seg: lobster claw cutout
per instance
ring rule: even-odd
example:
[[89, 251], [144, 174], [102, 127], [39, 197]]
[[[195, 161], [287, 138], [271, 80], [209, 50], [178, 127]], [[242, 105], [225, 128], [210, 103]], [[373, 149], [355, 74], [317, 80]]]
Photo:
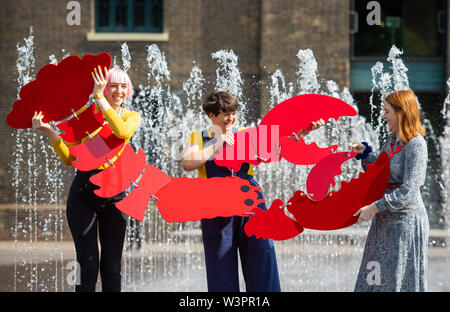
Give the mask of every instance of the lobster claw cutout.
[[139, 221], [143, 220], [147, 206], [153, 195], [157, 194], [159, 190], [172, 181], [172, 178], [162, 171], [151, 165], [147, 164], [145, 167], [144, 172], [136, 187], [133, 188], [129, 195], [120, 202], [116, 203], [116, 207], [121, 211], [127, 215], [134, 218]]
[[137, 154], [135, 154], [133, 148], [127, 144], [124, 149], [120, 157], [114, 162], [113, 166], [110, 166], [97, 174], [91, 177], [90, 180], [95, 185], [100, 186], [100, 189], [95, 190], [94, 192], [98, 197], [108, 198], [117, 195], [131, 186], [141, 174], [146, 164], [146, 158], [142, 149], [139, 149]]
[[[105, 67], [109, 68], [111, 63], [111, 57], [108, 53], [104, 52], [97, 55], [92, 55], [88, 54], [81, 58], [75, 55], [69, 56], [62, 60], [58, 65], [48, 64], [41, 68], [37, 74], [36, 79], [23, 86], [19, 92], [20, 99], [14, 102], [12, 111], [8, 115], [6, 119], [10, 127], [19, 129], [32, 127], [31, 121], [35, 111], [42, 111], [44, 116], [43, 121], [45, 123], [52, 121], [59, 121], [66, 118], [86, 104], [93, 89], [94, 83], [91, 74], [93, 68], [99, 66], [103, 69]], [[59, 94], [69, 95], [62, 100], [61, 97], [55, 96], [55, 90], [58, 90]]]
[[312, 201], [301, 191], [296, 191], [293, 196], [289, 201], [288, 211], [292, 214], [300, 225], [305, 228], [317, 230], [335, 230], [344, 228], [356, 223], [358, 217], [352, 216], [362, 207], [368, 205], [379, 199], [383, 196], [389, 178], [390, 170], [390, 164], [388, 155], [383, 151], [374, 165], [369, 165], [366, 172], [360, 173], [359, 177], [348, 182], [342, 181], [340, 190], [336, 192], [332, 192], [324, 199], [318, 202]]
[[308, 194], [311, 199], [315, 201], [319, 201], [323, 199], [328, 195], [330, 188], [334, 186], [335, 182], [334, 177], [338, 175], [342, 174], [341, 165], [346, 161], [357, 155], [353, 152], [339, 152], [326, 157], [317, 163], [310, 171], [307, 178], [306, 183], [306, 189]]
[[321, 149], [314, 143], [307, 145], [305, 144], [297, 145], [294, 139], [283, 139], [297, 133], [302, 129], [308, 129], [312, 123], [322, 119], [326, 122], [331, 118], [337, 120], [342, 116], [356, 116], [357, 112], [354, 108], [342, 100], [329, 96], [317, 94], [306, 94], [293, 97], [278, 104], [267, 113], [261, 121], [259, 125], [279, 125], [279, 137], [284, 140], [280, 140], [281, 152], [282, 156], [290, 162], [297, 164], [313, 164], [322, 158], [323, 154], [326, 156], [330, 154], [328, 151]]
[[280, 152], [283, 158], [285, 158], [288, 162], [293, 163], [299, 165], [312, 165], [318, 163], [322, 159], [334, 153], [337, 149], [339, 145], [333, 145], [329, 147], [323, 148], [318, 147], [316, 143], [306, 144], [302, 138], [296, 139], [287, 136], [280, 138], [281, 151]]
[[252, 165], [257, 165], [264, 162], [280, 161], [279, 149], [278, 138], [279, 140], [278, 130], [278, 126], [265, 126], [248, 128], [240, 131], [234, 134], [235, 143], [232, 145], [225, 144], [214, 157], [214, 161], [218, 166], [227, 167], [230, 171], [233, 170], [235, 172], [239, 171], [243, 163], [249, 163]]
[[88, 108], [83, 111], [78, 115], [65, 122], [58, 124], [57, 127], [65, 133], [59, 134], [64, 141], [72, 143], [80, 140], [88, 134], [92, 133], [103, 125], [104, 121], [103, 115], [100, 108], [96, 114], [95, 104], [91, 104]]
[[91, 139], [86, 141], [81, 144], [73, 146], [69, 148], [70, 153], [78, 159], [73, 161], [72, 160], [72, 165], [76, 168], [82, 171], [87, 171], [95, 169], [106, 163], [120, 152], [125, 144], [125, 140], [117, 138], [112, 132], [111, 127], [107, 124]]
[[246, 223], [244, 228], [246, 235], [250, 237], [253, 235], [257, 238], [280, 240], [286, 240], [294, 237], [303, 232], [303, 227], [299, 225], [296, 221], [286, 215], [284, 211], [284, 203], [279, 199], [275, 199], [270, 206], [269, 210], [265, 211], [259, 208], [253, 209], [254, 215], [250, 217], [250, 220]]
[[[207, 179], [201, 178], [192, 178], [182, 177], [180, 178], [172, 178], [172, 181], [157, 192], [156, 196], [158, 197], [157, 204], [162, 217], [168, 222], [176, 222], [197, 221], [204, 218], [209, 219], [219, 216], [224, 217], [239, 215], [241, 216], [252, 211], [259, 204], [266, 201], [263, 199], [257, 199], [258, 195], [257, 191], [261, 190], [261, 188], [253, 186], [246, 180], [236, 177], [216, 177]], [[225, 198], [222, 194], [226, 194]]]

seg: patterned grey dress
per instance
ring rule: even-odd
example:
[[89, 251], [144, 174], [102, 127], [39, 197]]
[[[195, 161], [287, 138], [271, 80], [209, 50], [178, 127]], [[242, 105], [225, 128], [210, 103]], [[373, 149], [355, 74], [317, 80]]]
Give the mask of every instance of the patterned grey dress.
[[[396, 136], [391, 133], [382, 148], [389, 155], [389, 146], [392, 141], [394, 152], [399, 144], [403, 146], [400, 152], [394, 154], [390, 163], [390, 172], [389, 183], [402, 185], [397, 189], [387, 189], [383, 197], [375, 203], [380, 212], [376, 214], [372, 221], [366, 241], [363, 257], [355, 287], [355, 291], [391, 292], [396, 291], [427, 291], [428, 241], [429, 225], [428, 216], [420, 192], [420, 186], [424, 185], [428, 156], [426, 143], [422, 135], [417, 135], [406, 145], [400, 140], [396, 142]], [[362, 165], [366, 169], [366, 165], [375, 162], [379, 154], [371, 153], [367, 158], [362, 160]]]

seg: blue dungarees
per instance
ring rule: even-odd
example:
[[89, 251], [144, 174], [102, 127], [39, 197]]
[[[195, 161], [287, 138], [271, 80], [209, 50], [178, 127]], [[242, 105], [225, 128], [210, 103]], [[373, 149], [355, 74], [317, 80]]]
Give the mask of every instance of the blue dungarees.
[[[201, 224], [205, 255], [207, 275], [208, 291], [230, 291], [239, 292], [238, 259], [237, 253], [238, 247], [241, 261], [243, 274], [246, 286], [246, 291], [254, 292], [261, 291], [268, 291], [273, 292], [280, 291], [280, 285], [275, 250], [272, 240], [257, 239], [253, 236], [249, 238], [244, 231], [244, 226], [250, 217], [234, 216], [230, 217], [217, 217], [213, 219], [202, 219]], [[218, 167], [211, 158], [205, 164], [207, 178], [231, 176], [231, 172], [225, 167]], [[244, 163], [235, 175], [249, 181], [251, 185], [260, 187], [248, 172], [250, 164]], [[217, 139], [209, 137], [207, 130], [202, 130], [202, 136], [204, 148], [215, 143]], [[267, 210], [266, 204], [262, 203], [257, 206], [262, 209]], [[258, 193], [258, 198], [265, 198], [261, 189]], [[237, 133], [237, 128], [233, 128], [233, 133]]]

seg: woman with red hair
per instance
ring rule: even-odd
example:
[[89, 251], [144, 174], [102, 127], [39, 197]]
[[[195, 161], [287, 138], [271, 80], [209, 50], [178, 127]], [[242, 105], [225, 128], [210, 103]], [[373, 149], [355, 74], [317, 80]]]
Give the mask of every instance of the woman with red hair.
[[383, 119], [387, 121], [390, 133], [380, 152], [376, 156], [366, 141], [361, 144], [350, 143], [353, 151], [358, 153], [357, 159], [362, 159], [362, 164], [365, 170], [367, 165], [375, 162], [379, 154], [384, 150], [390, 157], [390, 176], [385, 193], [381, 199], [367, 206], [363, 207], [354, 215], [358, 217], [358, 223], [373, 220], [366, 241], [363, 257], [355, 287], [355, 291], [427, 291], [427, 277], [428, 241], [429, 225], [428, 216], [420, 192], [420, 187], [424, 184], [428, 159], [427, 146], [423, 137], [425, 133], [424, 129], [420, 122], [419, 109], [414, 92], [410, 90], [392, 92], [384, 100], [384, 112]]

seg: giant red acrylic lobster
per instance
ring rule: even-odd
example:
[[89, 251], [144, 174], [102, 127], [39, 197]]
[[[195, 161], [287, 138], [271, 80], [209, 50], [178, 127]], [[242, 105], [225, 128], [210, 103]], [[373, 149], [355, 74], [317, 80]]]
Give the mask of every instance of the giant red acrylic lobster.
[[[283, 158], [292, 163], [304, 165], [318, 164], [311, 170], [307, 183], [309, 195], [297, 190], [286, 206], [278, 199], [274, 200], [269, 210], [264, 211], [256, 206], [265, 200], [256, 199], [259, 188], [236, 176], [206, 179], [200, 178], [170, 177], [160, 169], [146, 163], [144, 152], [140, 148], [137, 154], [122, 139], [116, 138], [108, 124], [104, 125], [102, 113], [96, 110], [94, 105], [84, 107], [94, 86], [90, 73], [97, 65], [109, 68], [112, 60], [108, 53], [102, 53], [98, 55], [69, 56], [57, 65], [47, 64], [38, 73], [36, 79], [23, 87], [6, 121], [12, 128], [29, 128], [34, 111], [43, 111], [44, 122], [61, 120], [73, 117], [57, 126], [65, 132], [60, 135], [65, 141], [74, 142], [89, 135], [89, 140], [70, 148], [70, 152], [78, 159], [71, 163], [79, 170], [85, 171], [94, 169], [105, 163], [109, 163], [108, 167], [89, 180], [100, 188], [94, 191], [99, 197], [111, 197], [125, 190], [131, 190], [128, 196], [115, 205], [119, 210], [138, 220], [143, 220], [149, 201], [154, 199], [163, 218], [168, 222], [196, 221], [204, 218], [252, 215], [245, 228], [246, 235], [279, 240], [288, 239], [301, 233], [304, 228], [327, 230], [347, 227], [357, 220], [352, 216], [359, 208], [376, 200], [382, 196], [389, 174], [389, 159], [382, 154], [376, 163], [358, 178], [348, 183], [343, 182], [339, 191], [328, 194], [329, 188], [334, 185], [334, 177], [341, 173], [340, 165], [355, 155], [347, 152], [336, 154], [337, 145], [319, 149], [316, 143], [307, 144], [295, 135], [300, 129], [308, 129], [313, 121], [321, 119], [327, 121], [331, 118], [338, 119], [342, 116], [356, 116], [356, 111], [350, 105], [338, 99], [324, 95], [308, 94], [294, 97], [275, 106], [262, 120], [258, 126], [238, 132], [235, 136], [235, 145], [229, 146], [225, 145], [214, 158], [216, 164], [237, 172], [244, 161], [257, 166], [262, 162], [278, 161]], [[51, 95], [55, 87], [72, 95], [62, 102]], [[216, 196], [218, 188], [228, 194], [226, 201]], [[283, 210], [287, 206], [295, 220], [287, 216]], [[100, 127], [104, 127], [94, 136], [90, 135]], [[123, 153], [113, 162], [112, 160], [119, 152]]]

